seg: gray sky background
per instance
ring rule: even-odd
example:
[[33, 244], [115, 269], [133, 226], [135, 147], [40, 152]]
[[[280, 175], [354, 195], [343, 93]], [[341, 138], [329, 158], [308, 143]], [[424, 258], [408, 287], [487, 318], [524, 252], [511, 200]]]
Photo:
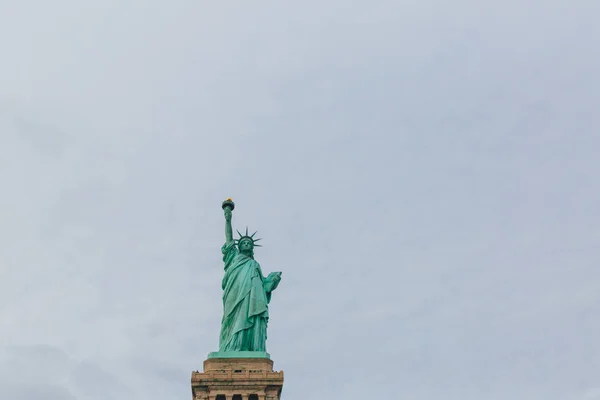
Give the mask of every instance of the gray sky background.
[[599, 2], [595, 0], [418, 1], [234, 2], [182, 1], [0, 1], [0, 398], [13, 400], [190, 399], [190, 371], [200, 369], [207, 353], [217, 350], [221, 308], [221, 246], [224, 239], [221, 201], [229, 195], [235, 199], [234, 227], [259, 229], [264, 246], [255, 253], [265, 273], [282, 269], [284, 278], [271, 303], [268, 347], [277, 368], [285, 370], [284, 400], [313, 399], [600, 400], [600, 223]]

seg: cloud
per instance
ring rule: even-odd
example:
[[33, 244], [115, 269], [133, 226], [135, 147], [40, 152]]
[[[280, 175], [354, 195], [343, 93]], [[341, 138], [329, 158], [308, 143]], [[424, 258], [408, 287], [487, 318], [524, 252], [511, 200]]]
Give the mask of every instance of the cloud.
[[600, 388], [589, 388], [585, 393], [583, 397], [584, 400], [595, 400], [600, 399]]
[[0, 352], [0, 397], [15, 399], [30, 399], [40, 397], [56, 400], [88, 399], [113, 398], [123, 398], [131, 394], [130, 390], [114, 376], [102, 370], [99, 366], [89, 362], [78, 362], [59, 349], [48, 345], [37, 345], [35, 346], [11, 346], [3, 348]]

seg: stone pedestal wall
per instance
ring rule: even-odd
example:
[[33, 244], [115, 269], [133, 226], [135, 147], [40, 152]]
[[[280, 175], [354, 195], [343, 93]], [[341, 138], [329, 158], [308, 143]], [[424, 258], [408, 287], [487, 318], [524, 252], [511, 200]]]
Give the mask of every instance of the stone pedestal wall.
[[281, 391], [283, 386], [283, 371], [277, 372], [273, 370], [273, 361], [267, 358], [211, 358], [204, 361], [204, 372], [193, 372], [191, 381], [193, 400], [280, 400]]

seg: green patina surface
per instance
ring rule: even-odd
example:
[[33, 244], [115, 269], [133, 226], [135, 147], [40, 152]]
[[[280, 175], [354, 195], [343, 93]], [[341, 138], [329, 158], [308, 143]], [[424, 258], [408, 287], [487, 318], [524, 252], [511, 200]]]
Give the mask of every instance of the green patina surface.
[[254, 249], [258, 240], [254, 238], [255, 234], [249, 235], [247, 230], [243, 236], [238, 230], [239, 239], [234, 240], [231, 222], [232, 212], [235, 207], [234, 202], [229, 199], [222, 204], [225, 217], [225, 231], [226, 241], [222, 248], [225, 274], [222, 281], [223, 297], [223, 314], [219, 344], [219, 352], [210, 354], [239, 354], [234, 357], [256, 357], [263, 358], [268, 355], [266, 351], [267, 325], [269, 317], [268, 308], [272, 293], [277, 287], [281, 279], [281, 272], [274, 272], [264, 277], [260, 265], [254, 258]]
[[220, 358], [265, 358], [270, 359], [270, 354], [266, 352], [252, 351], [232, 351], [228, 352], [212, 352], [208, 355], [207, 359]]

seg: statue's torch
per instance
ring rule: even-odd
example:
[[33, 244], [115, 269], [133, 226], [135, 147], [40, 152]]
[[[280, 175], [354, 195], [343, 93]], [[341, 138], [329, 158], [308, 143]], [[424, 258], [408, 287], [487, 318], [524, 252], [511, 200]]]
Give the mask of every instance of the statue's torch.
[[222, 208], [224, 211], [227, 207], [228, 208], [231, 210], [229, 211], [233, 211], [235, 207], [235, 205], [231, 198], [227, 198], [222, 204]]

